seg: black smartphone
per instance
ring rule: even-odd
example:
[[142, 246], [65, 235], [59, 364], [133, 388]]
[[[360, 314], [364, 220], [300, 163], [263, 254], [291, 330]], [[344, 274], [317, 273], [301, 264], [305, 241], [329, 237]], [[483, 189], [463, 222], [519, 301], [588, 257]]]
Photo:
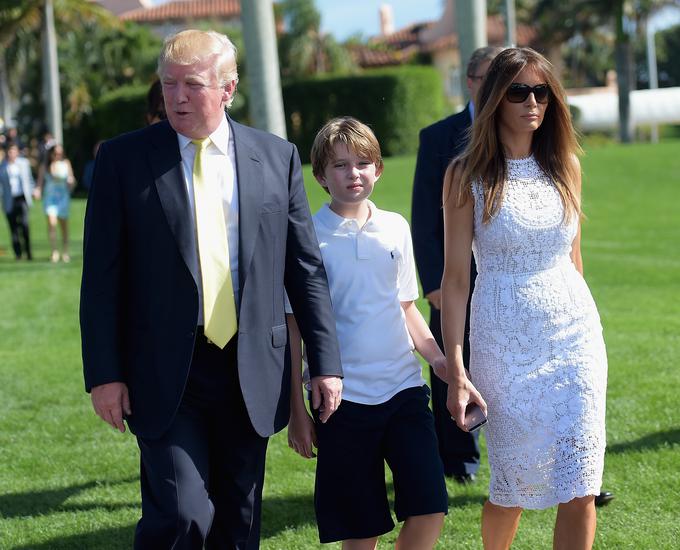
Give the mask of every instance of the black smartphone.
[[469, 432], [473, 432], [477, 430], [487, 423], [487, 417], [479, 406], [475, 403], [472, 403], [467, 406], [465, 413], [465, 425]]

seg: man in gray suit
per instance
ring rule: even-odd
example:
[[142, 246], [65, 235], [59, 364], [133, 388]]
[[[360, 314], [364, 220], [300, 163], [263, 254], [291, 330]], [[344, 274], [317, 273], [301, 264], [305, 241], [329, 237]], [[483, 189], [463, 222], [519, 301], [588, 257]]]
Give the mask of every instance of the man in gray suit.
[[14, 253], [17, 260], [21, 259], [24, 251], [28, 260], [33, 260], [31, 249], [29, 221], [29, 209], [32, 204], [32, 194], [34, 186], [34, 182], [29, 161], [19, 156], [20, 152], [18, 142], [9, 142], [6, 148], [6, 157], [0, 165], [0, 193], [2, 197], [3, 208], [8, 220]]
[[213, 32], [189, 30], [167, 38], [158, 63], [168, 120], [103, 143], [98, 153], [85, 223], [84, 262], [81, 296], [81, 327], [85, 382], [97, 414], [114, 427], [124, 432], [124, 418], [137, 437], [141, 453], [142, 515], [135, 534], [135, 548], [257, 548], [259, 543], [261, 499], [267, 438], [286, 425], [289, 415], [290, 366], [284, 305], [284, 286], [305, 339], [312, 378], [313, 403], [325, 422], [339, 405], [342, 373], [325, 271], [321, 260], [304, 190], [299, 157], [293, 145], [272, 135], [237, 124], [224, 114], [234, 95], [238, 81], [235, 48], [226, 36]]

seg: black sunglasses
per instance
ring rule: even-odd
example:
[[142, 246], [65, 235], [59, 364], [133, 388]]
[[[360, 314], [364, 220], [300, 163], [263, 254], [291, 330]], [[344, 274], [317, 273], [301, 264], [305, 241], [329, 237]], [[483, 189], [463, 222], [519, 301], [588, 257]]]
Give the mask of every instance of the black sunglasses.
[[547, 103], [550, 96], [550, 87], [546, 84], [540, 84], [533, 87], [526, 84], [514, 83], [507, 89], [505, 96], [508, 101], [512, 103], [519, 103], [524, 102], [528, 97], [532, 92], [537, 103]]

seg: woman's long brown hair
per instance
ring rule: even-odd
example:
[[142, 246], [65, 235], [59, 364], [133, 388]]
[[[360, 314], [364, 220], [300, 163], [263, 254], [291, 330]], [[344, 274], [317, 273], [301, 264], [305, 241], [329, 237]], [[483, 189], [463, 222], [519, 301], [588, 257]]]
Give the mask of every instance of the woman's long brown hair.
[[[506, 175], [506, 157], [499, 135], [500, 110], [506, 91], [521, 71], [529, 66], [542, 76], [550, 89], [550, 96], [542, 124], [533, 134], [531, 147], [535, 160], [553, 181], [564, 205], [564, 220], [568, 221], [581, 213], [577, 188], [578, 176], [578, 165], [574, 157], [582, 152], [576, 137], [566, 99], [566, 93], [553, 72], [550, 62], [537, 52], [529, 48], [508, 48], [500, 53], [491, 63], [475, 104], [475, 116], [468, 145], [463, 153], [453, 161], [445, 186], [445, 200], [454, 199], [456, 206], [462, 206], [471, 196], [471, 185], [473, 181], [481, 181], [484, 194], [483, 222], [487, 223], [499, 210], [504, 194]], [[450, 197], [453, 172], [458, 171], [461, 175], [461, 184], [454, 197]]]

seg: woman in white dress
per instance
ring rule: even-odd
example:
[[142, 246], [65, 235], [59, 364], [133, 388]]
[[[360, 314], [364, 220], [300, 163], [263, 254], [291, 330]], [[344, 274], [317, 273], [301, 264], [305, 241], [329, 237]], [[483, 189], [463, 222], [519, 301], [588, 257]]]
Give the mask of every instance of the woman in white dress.
[[[482, 537], [485, 549], [510, 548], [523, 508], [536, 509], [558, 506], [554, 535], [554, 549], [591, 549], [596, 525], [594, 498], [600, 491], [605, 449], [605, 404], [607, 361], [599, 315], [584, 279], [580, 249], [581, 183], [579, 151], [563, 89], [545, 58], [529, 48], [509, 48], [498, 55], [492, 63], [476, 102], [477, 111], [468, 148], [446, 171], [444, 190], [445, 250], [442, 320], [449, 375], [448, 407], [456, 423], [465, 430], [465, 407], [475, 402], [488, 412], [487, 444], [491, 474], [489, 496], [482, 513]], [[477, 261], [478, 275], [471, 304], [469, 375], [461, 359], [471, 248]]]

